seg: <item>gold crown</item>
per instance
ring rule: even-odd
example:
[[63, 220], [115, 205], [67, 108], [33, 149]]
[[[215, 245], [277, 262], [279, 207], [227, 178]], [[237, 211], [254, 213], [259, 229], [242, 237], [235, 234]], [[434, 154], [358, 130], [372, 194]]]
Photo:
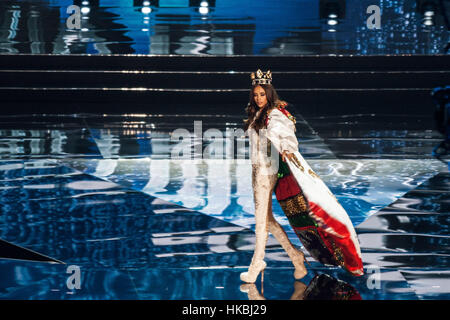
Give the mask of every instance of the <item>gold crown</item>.
[[263, 73], [259, 68], [256, 72], [256, 74], [253, 72], [251, 73], [252, 85], [261, 84], [271, 84], [272, 80], [272, 74], [270, 70], [269, 70], [265, 73]]

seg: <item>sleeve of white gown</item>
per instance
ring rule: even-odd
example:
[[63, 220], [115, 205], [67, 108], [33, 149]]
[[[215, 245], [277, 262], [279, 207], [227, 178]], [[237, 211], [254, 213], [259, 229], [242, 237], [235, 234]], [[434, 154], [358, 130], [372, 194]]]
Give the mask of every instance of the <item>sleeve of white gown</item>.
[[285, 151], [292, 153], [298, 151], [298, 142], [297, 138], [295, 134], [295, 126], [293, 122], [288, 118], [278, 109], [275, 109], [270, 112], [269, 117], [267, 128], [267, 136], [269, 140], [273, 143], [277, 150], [281, 153]]

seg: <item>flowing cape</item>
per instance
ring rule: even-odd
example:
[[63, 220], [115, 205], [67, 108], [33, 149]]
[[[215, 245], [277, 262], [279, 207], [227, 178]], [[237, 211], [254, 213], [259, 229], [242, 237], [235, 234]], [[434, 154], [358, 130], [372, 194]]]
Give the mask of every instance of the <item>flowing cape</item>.
[[[364, 274], [359, 243], [354, 227], [347, 213], [319, 176], [315, 173], [299, 152], [296, 151], [292, 160], [282, 161], [280, 156], [278, 175], [278, 179], [275, 189], [276, 197], [296, 234], [314, 259], [324, 264], [340, 266], [355, 276], [360, 276]], [[290, 115], [287, 110], [279, 108], [286, 116]]]

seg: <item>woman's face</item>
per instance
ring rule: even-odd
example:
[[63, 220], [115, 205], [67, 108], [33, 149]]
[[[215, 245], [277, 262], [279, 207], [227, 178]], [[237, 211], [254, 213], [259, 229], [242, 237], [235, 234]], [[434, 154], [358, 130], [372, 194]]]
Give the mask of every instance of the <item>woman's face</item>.
[[267, 103], [267, 97], [264, 89], [260, 86], [256, 86], [253, 91], [253, 94], [254, 100], [257, 106], [260, 108], [264, 107]]

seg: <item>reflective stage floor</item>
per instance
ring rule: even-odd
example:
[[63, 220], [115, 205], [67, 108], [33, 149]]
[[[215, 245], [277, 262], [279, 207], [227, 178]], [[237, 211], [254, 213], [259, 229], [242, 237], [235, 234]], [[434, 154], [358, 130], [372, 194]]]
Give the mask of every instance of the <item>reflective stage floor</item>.
[[[294, 269], [288, 257], [273, 237], [269, 237], [266, 258], [268, 265], [264, 276], [263, 295], [260, 281], [254, 286], [241, 287], [239, 276], [249, 266], [254, 246], [254, 225], [250, 167], [249, 160], [219, 159], [180, 160], [169, 157], [176, 144], [170, 137], [176, 128], [184, 128], [193, 133], [194, 121], [202, 121], [202, 132], [215, 127], [224, 135], [215, 146], [228, 144], [226, 132], [239, 127], [243, 115], [135, 116], [99, 116], [80, 114], [61, 116], [4, 116], [0, 118], [0, 213], [0, 249], [8, 246], [10, 256], [0, 258], [0, 299], [294, 299], [330, 296], [330, 288], [350, 288], [363, 299], [450, 299], [449, 185], [450, 181], [448, 158], [437, 159], [430, 154], [442, 138], [433, 128], [432, 119], [411, 115], [356, 114], [343, 116], [296, 118], [301, 153], [329, 187], [346, 210], [355, 226], [361, 244], [365, 275], [356, 279], [339, 268], [323, 266], [306, 255], [311, 264], [308, 275], [299, 282], [293, 278]], [[274, 197], [274, 213], [296, 246], [302, 248]], [[74, 265], [80, 272], [79, 289], [72, 285]], [[241, 139], [245, 144], [242, 154], [246, 154], [247, 141], [238, 137], [232, 147], [234, 153]], [[204, 138], [200, 150], [213, 149], [211, 143]], [[9, 247], [13, 244], [32, 251]]]

